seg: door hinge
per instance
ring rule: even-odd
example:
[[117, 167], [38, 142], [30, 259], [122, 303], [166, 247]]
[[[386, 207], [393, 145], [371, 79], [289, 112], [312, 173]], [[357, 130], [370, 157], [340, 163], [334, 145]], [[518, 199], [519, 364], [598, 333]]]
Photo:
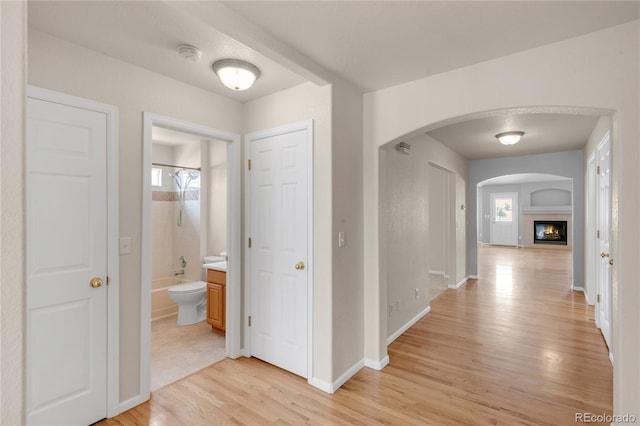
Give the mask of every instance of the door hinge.
[[600, 303], [600, 296], [598, 293], [597, 298], [597, 303]]
[[252, 246], [252, 239], [250, 238], [248, 238], [248, 248], [251, 248]]
[[106, 285], [108, 286], [110, 283], [110, 279], [108, 275], [106, 278]]
[[248, 169], [250, 172], [251, 168], [251, 161], [249, 158], [248, 163]]
[[599, 240], [600, 236], [600, 232], [601, 231], [597, 230], [596, 235], [596, 236]]
[[598, 174], [599, 176], [600, 172], [600, 166], [597, 166], [596, 170], [596, 174]]
[[251, 327], [252, 321], [252, 317], [250, 316], [248, 316], [248, 326]]

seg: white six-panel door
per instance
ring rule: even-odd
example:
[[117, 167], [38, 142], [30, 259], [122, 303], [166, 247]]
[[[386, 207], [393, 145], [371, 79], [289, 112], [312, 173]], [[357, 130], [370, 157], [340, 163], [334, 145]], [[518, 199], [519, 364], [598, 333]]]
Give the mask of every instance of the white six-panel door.
[[106, 114], [37, 99], [28, 98], [27, 180], [27, 420], [29, 424], [58, 425], [88, 425], [107, 416], [107, 180], [106, 160], [107, 123]]
[[597, 165], [599, 169], [597, 183], [598, 188], [597, 205], [597, 225], [599, 233], [597, 244], [598, 249], [597, 278], [597, 290], [598, 294], [595, 307], [598, 325], [610, 350], [612, 349], [611, 340], [611, 290], [612, 286], [611, 255], [610, 249], [611, 245], [611, 145], [608, 134], [604, 141], [597, 148]]
[[307, 127], [294, 126], [248, 135], [247, 144], [251, 167], [248, 177], [249, 236], [251, 240], [249, 251], [249, 274], [251, 301], [251, 355], [301, 376], [307, 377], [308, 313], [308, 200], [308, 163], [307, 149], [311, 150], [310, 141], [311, 130], [310, 123]]

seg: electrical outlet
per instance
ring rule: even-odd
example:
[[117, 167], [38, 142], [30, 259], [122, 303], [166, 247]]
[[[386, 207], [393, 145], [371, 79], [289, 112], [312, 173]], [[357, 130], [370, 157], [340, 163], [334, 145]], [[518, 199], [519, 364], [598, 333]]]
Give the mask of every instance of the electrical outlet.
[[415, 291], [415, 299], [417, 300], [419, 297], [419, 288], [416, 288]]
[[338, 234], [338, 247], [344, 247], [346, 244], [346, 234], [344, 231], [340, 231]]

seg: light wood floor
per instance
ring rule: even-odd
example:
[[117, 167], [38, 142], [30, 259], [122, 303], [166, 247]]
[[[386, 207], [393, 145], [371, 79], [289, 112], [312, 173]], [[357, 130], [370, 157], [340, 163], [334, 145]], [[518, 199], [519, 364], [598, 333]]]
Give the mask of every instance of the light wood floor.
[[560, 250], [492, 248], [479, 248], [480, 279], [471, 281], [459, 290], [447, 290], [432, 303], [432, 312], [389, 346], [390, 363], [382, 372], [364, 368], [332, 396], [310, 386], [302, 379], [255, 359], [224, 360], [152, 394], [152, 400], [102, 424], [107, 425], [128, 425], [303, 424], [330, 425], [350, 424], [423, 425], [489, 425], [568, 425], [575, 424], [575, 413], [612, 414], [612, 370], [603, 340], [593, 321], [592, 309], [585, 305], [582, 293], [569, 291], [571, 254]]

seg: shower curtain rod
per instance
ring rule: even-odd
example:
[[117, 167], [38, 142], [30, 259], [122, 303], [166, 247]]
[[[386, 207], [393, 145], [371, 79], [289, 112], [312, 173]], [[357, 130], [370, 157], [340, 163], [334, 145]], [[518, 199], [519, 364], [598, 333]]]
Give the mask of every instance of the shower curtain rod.
[[168, 164], [156, 163], [155, 162], [151, 164], [157, 166], [159, 166], [168, 167], [186, 169], [191, 170], [201, 171], [201, 168], [188, 167], [172, 165]]

